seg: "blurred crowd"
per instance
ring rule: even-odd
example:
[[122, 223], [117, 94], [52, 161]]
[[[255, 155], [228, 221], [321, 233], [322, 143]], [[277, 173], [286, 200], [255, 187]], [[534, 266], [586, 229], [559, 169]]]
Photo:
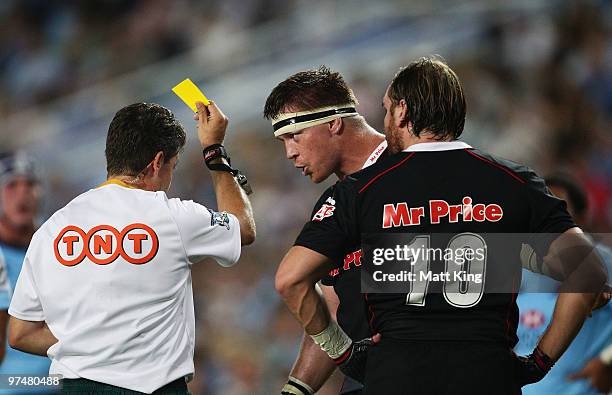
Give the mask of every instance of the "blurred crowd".
[[0, 117], [25, 107], [47, 102], [98, 82], [102, 82], [158, 61], [172, 57], [198, 45], [198, 40], [204, 37], [209, 40], [229, 34], [234, 31], [248, 29], [285, 13], [292, 1], [258, 0], [244, 2], [237, 0], [222, 1], [168, 0], [94, 0], [90, 1], [58, 0], [8, 0], [0, 2], [0, 19], [2, 23], [0, 36]]
[[[464, 139], [472, 145], [533, 167], [541, 176], [563, 170], [578, 179], [587, 190], [590, 206], [588, 231], [604, 233], [612, 230], [612, 7], [608, 1], [559, 1], [547, 12], [524, 11], [519, 17], [493, 12], [480, 22], [479, 35], [465, 49], [444, 57], [462, 80], [467, 96], [468, 112]], [[276, 295], [273, 284], [274, 269], [305, 222], [319, 193], [329, 184], [314, 186], [285, 160], [282, 144], [273, 140], [271, 128], [260, 121], [235, 123], [228, 145], [234, 164], [248, 175], [254, 188], [253, 202], [258, 228], [258, 241], [244, 251], [240, 265], [227, 270], [210, 263], [193, 267], [198, 329], [196, 352], [197, 374], [191, 390], [197, 394], [247, 395], [276, 393], [286, 378], [297, 351], [301, 332]], [[31, 0], [0, 2], [0, 43], [0, 117], [33, 106], [181, 53], [197, 45], [197, 37], [219, 37], [285, 16], [297, 2], [274, 0], [212, 2], [189, 0], [167, 1], [59, 1]], [[207, 172], [203, 168], [199, 149], [186, 149], [170, 194], [214, 206], [214, 196]], [[357, 68], [345, 76], [360, 102], [359, 110], [373, 126], [382, 131], [381, 99], [394, 73], [373, 75]], [[82, 191], [65, 185], [61, 179], [48, 185], [47, 208], [56, 209]], [[332, 385], [320, 393], [332, 394]], [[279, 74], [278, 82], [287, 77]]]

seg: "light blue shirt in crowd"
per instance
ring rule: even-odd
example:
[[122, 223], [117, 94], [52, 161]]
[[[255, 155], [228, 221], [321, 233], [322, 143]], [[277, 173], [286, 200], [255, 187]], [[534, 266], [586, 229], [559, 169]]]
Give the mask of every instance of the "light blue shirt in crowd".
[[10, 304], [10, 298], [12, 290], [8, 277], [8, 272], [5, 261], [4, 256], [0, 249], [0, 310], [7, 311]]
[[[49, 358], [25, 353], [12, 349], [7, 342], [5, 358], [0, 365], [0, 374], [41, 375], [48, 375], [51, 360]], [[14, 290], [22, 266], [26, 251], [26, 248], [19, 248], [0, 243], [0, 250], [3, 256], [10, 289]], [[2, 296], [0, 292], [0, 308], [7, 311], [9, 303], [3, 304]], [[24, 391], [0, 390], [0, 394], [15, 394]], [[26, 393], [40, 393], [40, 391], [29, 391]]]
[[[598, 395], [597, 391], [592, 388], [588, 380], [568, 381], [567, 376], [581, 370], [587, 362], [598, 356], [603, 349], [612, 343], [612, 302], [606, 306], [593, 312], [592, 316], [586, 320], [581, 330], [568, 349], [543, 380], [537, 383], [523, 387], [523, 395], [546, 395], [550, 394], [561, 395]], [[517, 301], [520, 313], [518, 332], [519, 342], [515, 348], [515, 352], [520, 355], [526, 355], [532, 352], [551, 319], [557, 297], [557, 293], [542, 293], [529, 292], [519, 294]], [[523, 270], [523, 276], [522, 289], [527, 282], [531, 285], [535, 282], [541, 284], [539, 288], [554, 291], [559, 284], [538, 274]], [[604, 247], [598, 246], [598, 251], [606, 264], [608, 271], [609, 282], [612, 272], [612, 252]]]

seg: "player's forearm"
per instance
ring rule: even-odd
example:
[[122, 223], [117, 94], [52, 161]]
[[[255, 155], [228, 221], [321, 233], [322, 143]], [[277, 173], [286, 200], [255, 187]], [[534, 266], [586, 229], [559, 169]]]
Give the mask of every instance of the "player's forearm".
[[559, 270], [564, 276], [563, 282], [559, 288], [559, 294], [551, 322], [539, 343], [539, 349], [554, 361], [558, 360], [578, 333], [584, 322], [591, 312], [607, 280], [607, 274], [600, 258], [591, 242], [582, 232], [579, 228], [572, 228], [561, 235], [551, 244], [548, 255], [553, 257], [552, 260], [557, 262]]
[[337, 367], [333, 360], [316, 344], [308, 334], [304, 334], [299, 354], [291, 371], [290, 376], [298, 379], [307, 384], [317, 392], [329, 378]]
[[277, 280], [276, 284], [277, 288], [289, 309], [296, 318], [302, 325], [306, 333], [312, 337], [312, 339], [337, 365], [343, 361], [346, 353], [349, 352], [352, 345], [352, 340], [339, 326], [335, 321], [331, 320], [328, 310], [319, 293], [315, 290], [314, 282], [299, 282], [287, 285], [279, 281], [277, 272]]
[[305, 281], [296, 283], [283, 287], [279, 290], [287, 306], [291, 312], [302, 325], [307, 334], [312, 335], [320, 333], [329, 325], [330, 319], [330, 315], [320, 295], [315, 289], [314, 284], [309, 284]]
[[330, 324], [330, 314], [322, 297], [315, 288], [317, 281], [325, 275], [329, 269], [331, 263], [326, 257], [307, 248], [294, 245], [287, 253], [280, 264], [275, 277], [275, 286], [290, 311], [301, 324], [307, 333], [311, 335], [320, 333]]
[[51, 332], [44, 322], [30, 322], [18, 320], [11, 317], [9, 324], [9, 346], [20, 351], [36, 355], [47, 356], [47, 350], [54, 344], [59, 341]]
[[334, 360], [341, 358], [352, 345], [352, 339], [340, 328], [336, 322], [330, 319], [330, 314], [324, 301], [315, 287], [316, 282], [326, 274], [333, 265], [330, 259], [323, 255], [302, 246], [294, 246], [289, 251], [279, 266], [275, 279], [275, 286], [290, 311], [301, 324], [307, 334], [311, 335], [314, 342]]
[[194, 118], [198, 123], [198, 138], [204, 154], [205, 162], [208, 166], [215, 165], [225, 165], [225, 170], [219, 169], [211, 170], [211, 175], [213, 182], [219, 211], [226, 211], [236, 216], [240, 225], [240, 234], [242, 246], [250, 244], [255, 240], [255, 225], [250, 201], [232, 174], [226, 170], [230, 170], [227, 155], [222, 146], [228, 123], [228, 119], [212, 100], [207, 106], [200, 102], [195, 103], [198, 111]]
[[242, 245], [247, 245], [252, 243], [255, 239], [256, 231], [251, 204], [246, 194], [238, 184], [231, 173], [223, 171], [210, 171], [213, 182], [219, 211], [225, 211], [236, 216], [239, 222]]
[[551, 322], [537, 346], [554, 361], [558, 360], [568, 347], [580, 330], [584, 322], [589, 315], [592, 307], [597, 297], [597, 293], [561, 293], [558, 297]]

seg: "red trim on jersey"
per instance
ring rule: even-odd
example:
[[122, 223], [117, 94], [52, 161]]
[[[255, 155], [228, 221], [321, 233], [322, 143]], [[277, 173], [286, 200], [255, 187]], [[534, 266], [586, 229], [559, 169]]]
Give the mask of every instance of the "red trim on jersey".
[[481, 160], [491, 165], [496, 167], [505, 172], [512, 177], [521, 183], [525, 184], [525, 180], [524, 180], [517, 175], [512, 171], [504, 166], [491, 161], [473, 152], [468, 149], [464, 149], [464, 151], [476, 158]]
[[553, 360], [540, 349], [537, 345], [532, 354], [535, 362], [543, 371], [548, 372], [554, 365], [555, 364]]
[[368, 293], [364, 293], [364, 297], [366, 302], [367, 307], [368, 305], [368, 310], [370, 314], [370, 318], [368, 321], [371, 333], [374, 334], [374, 332], [373, 323], [375, 318], [375, 314], [372, 305], [369, 303], [368, 298]]
[[535, 352], [533, 353], [534, 359], [534, 360], [539, 367], [544, 371], [548, 371], [550, 368], [543, 360], [539, 353]]
[[414, 156], [415, 152], [413, 152], [405, 158], [403, 160], [389, 168], [383, 171], [370, 180], [370, 181], [359, 190], [359, 193], [361, 193], [366, 189], [373, 183], [385, 174], [390, 171], [400, 166], [413, 156]]
[[341, 356], [334, 360], [335, 364], [338, 365], [342, 364], [350, 355], [352, 350], [352, 346], [348, 348]]

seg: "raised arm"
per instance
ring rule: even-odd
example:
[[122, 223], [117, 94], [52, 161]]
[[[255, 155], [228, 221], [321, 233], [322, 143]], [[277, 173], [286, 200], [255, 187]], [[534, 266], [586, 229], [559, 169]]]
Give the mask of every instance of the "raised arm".
[[[236, 216], [240, 225], [240, 229], [241, 245], [247, 245], [253, 243], [256, 235], [256, 231], [251, 204], [247, 196], [231, 173], [226, 171], [211, 170], [211, 175], [213, 183], [219, 211], [225, 211]], [[205, 149], [216, 144], [223, 144], [226, 130], [228, 123], [228, 119], [212, 100], [208, 106], [200, 102], [195, 103], [199, 112], [193, 117], [198, 123], [198, 135], [202, 148]], [[218, 158], [211, 161], [212, 164], [228, 164], [227, 160], [223, 158]]]

